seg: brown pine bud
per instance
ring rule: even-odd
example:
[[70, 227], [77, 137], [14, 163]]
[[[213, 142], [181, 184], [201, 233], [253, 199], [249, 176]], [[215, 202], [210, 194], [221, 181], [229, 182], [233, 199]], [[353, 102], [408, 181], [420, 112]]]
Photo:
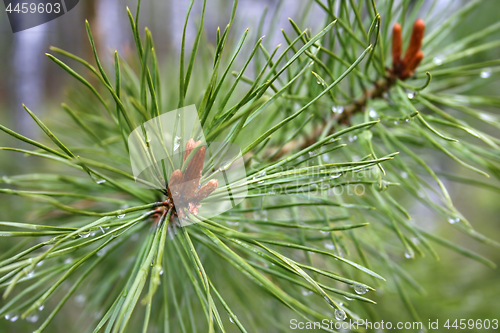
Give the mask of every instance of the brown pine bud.
[[189, 199], [193, 197], [197, 191], [204, 163], [205, 153], [205, 147], [201, 147], [196, 153], [191, 160], [188, 165], [185, 171], [183, 179], [184, 185], [182, 191], [182, 195], [184, 198]]
[[392, 49], [393, 67], [395, 68], [399, 65], [401, 61], [402, 47], [402, 31], [401, 26], [399, 23], [395, 23], [393, 27], [392, 44]]
[[411, 63], [413, 63], [413, 59], [417, 54], [420, 50], [423, 38], [424, 37], [425, 25], [424, 21], [421, 19], [417, 19], [414, 24], [411, 37], [410, 42], [405, 54], [403, 62], [406, 67]]
[[169, 180], [168, 187], [168, 192], [170, 196], [175, 200], [173, 201], [179, 201], [181, 193], [183, 180], [183, 175], [181, 170], [177, 169], [172, 174]]
[[403, 79], [408, 77], [412, 76], [416, 68], [417, 68], [424, 56], [423, 52], [421, 51], [419, 51], [411, 60], [411, 62], [407, 65], [405, 70], [402, 76]]
[[194, 199], [195, 202], [199, 202], [209, 196], [218, 186], [218, 180], [216, 179], [212, 179], [209, 181], [200, 188], [197, 192]]
[[189, 155], [196, 146], [202, 142], [200, 141], [195, 142], [194, 139], [191, 138], [186, 144], [183, 160], [183, 162], [185, 162]]
[[173, 186], [182, 183], [183, 177], [182, 171], [178, 169], [176, 169], [172, 174], [169, 180], [169, 186]]

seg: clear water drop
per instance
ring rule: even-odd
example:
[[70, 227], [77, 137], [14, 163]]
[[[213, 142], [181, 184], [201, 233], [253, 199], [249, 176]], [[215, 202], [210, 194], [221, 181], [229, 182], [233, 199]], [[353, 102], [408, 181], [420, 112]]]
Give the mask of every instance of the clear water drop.
[[491, 68], [486, 68], [482, 70], [480, 74], [480, 77], [485, 79], [490, 77], [492, 75], [492, 71]]
[[331, 232], [327, 230], [321, 230], [319, 231], [323, 234], [328, 234]]
[[175, 152], [178, 148], [179, 149], [181, 142], [181, 137], [177, 136], [175, 136], [174, 143], [174, 150]]
[[9, 320], [11, 318], [11, 314], [7, 314], [3, 317], [7, 320]]
[[99, 257], [101, 257], [105, 255], [107, 251], [106, 252], [105, 248], [104, 248], [100, 250], [95, 254]]
[[71, 257], [69, 258], [68, 258], [64, 260], [64, 264], [68, 264], [72, 263], [73, 259]]
[[98, 179], [100, 180], [96, 180], [96, 184], [102, 184], [106, 182], [106, 180], [102, 179]]
[[40, 305], [38, 308], [38, 311], [43, 311], [44, 309], [44, 305]]
[[254, 218], [258, 220], [262, 220], [267, 221], [268, 217], [268, 212], [265, 210], [261, 210], [259, 211], [255, 211], [253, 215], [254, 215]]
[[437, 56], [433, 58], [433, 62], [434, 64], [439, 66], [440, 65], [443, 63], [443, 60], [441, 56]]
[[402, 178], [406, 178], [404, 179], [408, 178], [408, 173], [404, 171], [403, 170], [400, 174]]
[[406, 256], [404, 257], [408, 259], [412, 259], [414, 258], [414, 254], [413, 251], [406, 251], [404, 255]]
[[43, 259], [42, 261], [38, 262], [36, 265], [36, 267], [39, 267], [43, 265], [44, 263]]
[[397, 121], [394, 121], [394, 125], [397, 125], [395, 126], [399, 125], [399, 121], [395, 120]]
[[369, 111], [369, 116], [372, 118], [378, 118], [379, 115], [378, 114], [375, 109], [371, 108]]
[[342, 106], [333, 106], [332, 108], [332, 112], [336, 113], [337, 114], [342, 114], [344, 110], [344, 107]]
[[164, 274], [164, 270], [162, 268], [159, 273], [160, 276]]
[[123, 219], [126, 215], [127, 214], [122, 214], [115, 216], [119, 219]]
[[16, 320], [20, 317], [17, 315], [13, 316], [9, 319], [12, 323], [13, 322], [18, 321]]
[[339, 309], [336, 309], [334, 315], [335, 313], [335, 319], [339, 321], [343, 321], [345, 320], [347, 316], [346, 316], [345, 312]]
[[310, 290], [311, 289], [302, 288], [301, 293], [304, 296], [309, 296], [314, 292]]
[[310, 151], [309, 154], [311, 157], [317, 155], [317, 152], [315, 151]]
[[27, 278], [32, 278], [35, 274], [34, 270], [31, 270], [31, 271], [27, 273]]
[[238, 226], [239, 224], [239, 222], [233, 221], [226, 221], [227, 224], [231, 226]]
[[316, 80], [316, 83], [320, 85], [321, 85], [321, 81], [320, 80]]
[[362, 295], [367, 293], [368, 292], [368, 288], [366, 286], [359, 284], [355, 284], [354, 286], [354, 290], [357, 294]]
[[88, 238], [91, 234], [91, 232], [87, 232], [87, 233], [82, 232], [82, 233], [77, 234], [82, 238]]
[[346, 296], [344, 296], [345, 299], [349, 301], [355, 300], [352, 298], [350, 298]]
[[331, 179], [335, 179], [340, 177], [343, 175], [340, 173], [336, 174], [330, 176]]
[[407, 95], [409, 99], [413, 99], [417, 96], [417, 92], [413, 91], [414, 92], [409, 92], [408, 95]]
[[82, 294], [75, 296], [75, 302], [80, 305], [84, 303], [85, 303], [86, 299], [86, 296]]
[[39, 317], [38, 315], [34, 314], [32, 315], [28, 315], [30, 316], [26, 317], [26, 321], [31, 322], [29, 323], [34, 323], [38, 321]]
[[335, 248], [334, 244], [330, 241], [325, 241], [324, 243], [324, 247], [329, 250], [334, 250]]
[[266, 176], [266, 172], [264, 171], [260, 171], [258, 174], [253, 177], [253, 180], [255, 180], [262, 177]]
[[456, 217], [450, 217], [448, 220], [449, 223], [451, 224], [455, 224], [460, 222], [460, 218]]

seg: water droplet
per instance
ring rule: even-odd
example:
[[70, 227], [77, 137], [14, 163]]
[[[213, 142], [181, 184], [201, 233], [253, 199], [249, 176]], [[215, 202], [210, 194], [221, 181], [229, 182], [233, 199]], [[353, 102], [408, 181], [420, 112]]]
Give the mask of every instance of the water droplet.
[[315, 151], [310, 151], [309, 154], [311, 157], [317, 155], [317, 152]]
[[256, 179], [259, 178], [266, 176], [266, 172], [264, 171], [259, 172], [257, 175], [256, 174], [253, 178], [254, 181]]
[[375, 109], [371, 108], [369, 111], [369, 116], [372, 118], [378, 118], [379, 115], [378, 114]]
[[395, 120], [397, 121], [394, 121], [394, 125], [397, 125], [395, 126], [399, 125], [399, 121]]
[[7, 314], [3, 317], [7, 320], [9, 320], [11, 318], [11, 314]]
[[273, 190], [269, 190], [268, 193], [270, 195], [275, 195], [277, 192], [276, 191], [272, 189]]
[[357, 136], [356, 135], [352, 136], [351, 135], [348, 137], [348, 141], [350, 142], [354, 142], [353, 141], [357, 140]]
[[328, 234], [331, 232], [327, 230], [321, 230], [319, 231], [323, 234]]
[[31, 270], [31, 271], [27, 273], [27, 278], [32, 278], [35, 274], [34, 270]]
[[335, 248], [334, 244], [330, 241], [325, 241], [324, 243], [324, 247], [329, 250], [334, 250]]
[[405, 254], [404, 254], [407, 259], [412, 259], [414, 258], [414, 254], [413, 251], [409, 250], [410, 251], [406, 251]]
[[87, 233], [82, 232], [82, 233], [77, 234], [82, 238], [88, 238], [91, 234], [91, 232], [87, 232]]
[[355, 284], [354, 286], [354, 290], [357, 294], [362, 295], [367, 293], [368, 292], [368, 288], [366, 286], [359, 284]]
[[68, 264], [72, 263], [73, 259], [71, 257], [69, 258], [68, 258], [64, 260], [64, 264]]
[[495, 121], [495, 119], [492, 115], [484, 113], [480, 113], [479, 117], [483, 120], [490, 121]]
[[448, 220], [449, 223], [451, 224], [455, 224], [460, 222], [461, 221], [460, 218], [456, 217], [450, 217]]
[[343, 175], [340, 173], [336, 174], [330, 176], [331, 179], [335, 179], [340, 177]]
[[400, 174], [402, 178], [406, 178], [404, 179], [408, 178], [408, 173], [404, 171], [403, 170]]
[[95, 254], [99, 257], [101, 257], [105, 255], [107, 251], [106, 252], [105, 248], [104, 248], [100, 250]]
[[412, 91], [414, 92], [409, 92], [407, 96], [408, 96], [409, 99], [413, 99], [417, 96], [417, 92]]
[[344, 296], [345, 299], [351, 301], [355, 299], [351, 298], [350, 298], [346, 296]]
[[339, 321], [343, 321], [345, 320], [347, 316], [346, 316], [345, 312], [339, 309], [336, 309], [335, 312], [335, 319]]
[[433, 58], [433, 63], [438, 66], [442, 64], [443, 62], [443, 60], [441, 56], [437, 56]]
[[483, 78], [488, 78], [492, 75], [492, 71], [491, 68], [485, 68], [485, 70], [484, 68], [482, 72], [481, 70], [480, 77]]
[[411, 122], [412, 118], [410, 117], [409, 117], [405, 119], [406, 124], [407, 123]]
[[[234, 319], [230, 316], [229, 318], [230, 322], [234, 324], [235, 323]], [[238, 316], [234, 315], [234, 318], [237, 319], [237, 317]]]
[[411, 240], [413, 243], [413, 244], [418, 245], [420, 244], [420, 239], [416, 237], [412, 237]]
[[20, 317], [17, 315], [13, 316], [9, 319], [12, 323], [13, 322], [18, 321], [16, 320]]
[[86, 296], [82, 294], [75, 296], [75, 302], [80, 305], [84, 303], [85, 303], [86, 299]]
[[106, 180], [102, 179], [98, 180], [96, 180], [96, 184], [102, 184], [106, 182]]
[[322, 157], [322, 158], [324, 162], [328, 162], [330, 158], [329, 157], [327, 154], [323, 154]]
[[317, 85], [318, 84], [321, 84], [321, 81], [320, 80], [316, 80]]
[[301, 292], [303, 296], [308, 296], [312, 294], [314, 292], [309, 289], [303, 288], [302, 287], [302, 291]]
[[103, 227], [101, 226], [99, 226], [100, 229], [103, 234], [105, 234], [105, 231]]
[[259, 211], [255, 211], [253, 215], [254, 215], [254, 218], [258, 220], [262, 220], [267, 221], [268, 217], [268, 212], [265, 210], [261, 210]]
[[164, 270], [162, 268], [159, 273], [160, 276], [164, 274]]
[[227, 224], [231, 226], [238, 226], [239, 224], [239, 222], [233, 221], [226, 221]]
[[34, 323], [38, 321], [39, 317], [38, 315], [34, 314], [32, 315], [28, 315], [30, 316], [26, 317], [26, 321], [31, 322], [29, 323]]
[[119, 219], [123, 219], [126, 215], [127, 214], [122, 214], [115, 216]]
[[342, 106], [333, 106], [332, 108], [332, 112], [339, 114], [343, 113], [344, 109], [344, 107]]
[[43, 311], [44, 309], [44, 305], [40, 305], [38, 308], [38, 311]]
[[36, 265], [36, 267], [39, 267], [43, 265], [44, 263], [43, 259], [42, 261], [38, 262]]
[[174, 150], [175, 152], [178, 148], [179, 149], [181, 142], [181, 137], [177, 136], [175, 136], [174, 143]]

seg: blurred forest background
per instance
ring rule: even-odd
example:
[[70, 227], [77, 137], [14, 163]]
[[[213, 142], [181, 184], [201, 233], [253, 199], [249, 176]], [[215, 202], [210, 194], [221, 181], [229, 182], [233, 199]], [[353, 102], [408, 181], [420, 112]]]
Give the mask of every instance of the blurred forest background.
[[[53, 63], [44, 55], [52, 44], [94, 62], [86, 35], [84, 20], [89, 19], [101, 58], [108, 67], [115, 49], [123, 56], [135, 49], [126, 14], [126, 5], [135, 13], [136, 0], [81, 0], [77, 7], [62, 17], [43, 25], [15, 34], [11, 32], [6, 13], [0, 12], [0, 122], [26, 136], [37, 139], [43, 134], [22, 107], [23, 102], [43, 119], [53, 123], [68, 120], [50, 118], [60, 113], [60, 105], [77, 85], [76, 81]], [[427, 296], [412, 295], [415, 306], [424, 322], [439, 319], [441, 324], [447, 319], [500, 319], [500, 269], [493, 270], [458, 254], [437, 246], [442, 261], [437, 262], [429, 257], [410, 260], [402, 258], [400, 263], [427, 291]], [[185, 15], [189, 1], [157, 0], [144, 0], [140, 20], [142, 28], [146, 26], [152, 31], [158, 53], [166, 65], [177, 62]], [[478, 231], [500, 242], [500, 192], [445, 181], [456, 206]], [[267, 36], [266, 45], [275, 45], [282, 42], [280, 29], [289, 30], [288, 16], [300, 21], [304, 0], [283, 0], [280, 6], [278, 0], [240, 0], [235, 36], [249, 26], [252, 38], [257, 39], [259, 20], [266, 5], [270, 8], [264, 25], [274, 27], [275, 36]], [[411, 212], [414, 222], [459, 244], [480, 253], [500, 265], [500, 254], [498, 250], [479, 243], [440, 220], [426, 208], [416, 205]], [[455, 39], [469, 29], [475, 31], [498, 21], [500, 3], [495, 0], [486, 0], [483, 5], [473, 12], [448, 41]], [[384, 291], [371, 296], [378, 302], [376, 310], [384, 321], [402, 321], [411, 319], [402, 309], [401, 301], [390, 285]], [[232, 0], [209, 0], [205, 25], [206, 40], [214, 44], [217, 26], [226, 26], [230, 14]], [[0, 194], [0, 221], [29, 221], [29, 202], [21, 198]], [[43, 166], [32, 164], [44, 161], [0, 151], [0, 183], [2, 176], [23, 173]], [[52, 327], [58, 332], [75, 331], [82, 299], [74, 298], [57, 318]], [[440, 156], [424, 156], [425, 160], [443, 171], [466, 172], [456, 164]], [[26, 322], [11, 323], [3, 318], [0, 322], [0, 332], [31, 332], [35, 326]], [[197, 1], [188, 26], [188, 46], [196, 33], [202, 1]], [[460, 7], [466, 1], [439, 0], [435, 13], [444, 17], [446, 13]], [[308, 21], [314, 32], [323, 21], [323, 13], [314, 5]], [[480, 95], [498, 95], [500, 87], [498, 80], [494, 84], [481, 87]], [[474, 55], [485, 59], [499, 59], [500, 49]], [[0, 132], [0, 146], [20, 146], [5, 134]], [[283, 322], [278, 324], [288, 327], [289, 310], [281, 306]], [[15, 239], [1, 239], [0, 252], [7, 250]], [[276, 9], [279, 20], [272, 20]], [[494, 179], [491, 186], [499, 186]], [[322, 19], [312, 19], [319, 14]]]

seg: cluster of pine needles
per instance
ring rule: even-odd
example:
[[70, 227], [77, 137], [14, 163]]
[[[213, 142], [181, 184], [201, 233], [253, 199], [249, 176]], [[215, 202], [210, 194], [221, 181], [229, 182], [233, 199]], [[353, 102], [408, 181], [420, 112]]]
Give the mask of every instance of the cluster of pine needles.
[[[326, 0], [304, 1], [301, 18], [282, 31], [285, 44], [271, 49], [263, 37], [262, 24], [235, 36], [238, 0], [234, 2], [228, 26], [217, 30], [215, 46], [208, 43], [204, 28], [206, 0], [192, 48], [186, 48], [186, 29], [195, 0], [191, 0], [183, 31], [179, 65], [165, 73], [160, 68], [151, 31], [139, 29], [140, 0], [134, 15], [127, 9], [137, 52], [134, 60], [115, 53], [112, 68], [100, 60], [88, 21], [87, 32], [95, 59], [88, 61], [53, 46], [48, 57], [82, 85], [61, 108], [72, 122], [48, 126], [29, 109], [37, 106], [24, 107], [47, 137], [38, 142], [1, 125], [0, 130], [30, 145], [32, 149], [1, 147], [1, 154], [20, 153], [27, 159], [46, 162], [48, 172], [3, 176], [0, 192], [34, 201], [26, 222], [0, 222], [0, 237], [16, 237], [15, 245], [0, 256], [0, 288], [3, 294], [0, 315], [10, 320], [25, 319], [39, 326], [35, 332], [52, 331], [49, 325], [72, 297], [86, 301], [81, 323], [72, 328], [78, 331], [109, 332], [189, 332], [196, 331], [287, 332], [288, 322], [277, 309], [288, 308], [291, 316], [303, 321], [342, 320], [376, 317], [377, 307], [369, 295], [391, 284], [415, 321], [422, 321], [411, 301], [411, 294], [426, 292], [401, 266], [400, 261], [425, 256], [438, 259], [437, 243], [491, 267], [493, 262], [431, 231], [410, 217], [409, 208], [418, 202], [434, 212], [437, 219], [480, 241], [500, 249], [500, 244], [475, 230], [453, 203], [444, 183], [452, 181], [500, 191], [487, 177], [500, 179], [500, 139], [486, 132], [500, 128], [500, 116], [486, 110], [499, 105], [499, 98], [469, 94], [474, 89], [493, 81], [500, 65], [499, 59], [476, 62], [472, 56], [500, 47], [500, 41], [485, 41], [500, 30], [500, 22], [450, 41], [449, 36], [481, 2], [471, 1], [445, 18], [434, 10], [437, 0], [424, 12], [420, 7], [427, 1], [340, 1]], [[143, 123], [162, 114], [195, 103], [206, 140], [238, 145], [245, 160], [248, 195], [240, 205], [222, 214], [183, 228], [172, 228], [171, 209], [165, 210], [165, 191], [139, 188], [130, 170], [127, 135]], [[312, 8], [321, 9], [325, 23], [319, 33], [307, 29]], [[438, 169], [433, 159], [444, 156], [466, 177]], [[268, 36], [273, 36], [277, 27], [272, 24]], [[271, 21], [278, 22], [279, 8]]]

